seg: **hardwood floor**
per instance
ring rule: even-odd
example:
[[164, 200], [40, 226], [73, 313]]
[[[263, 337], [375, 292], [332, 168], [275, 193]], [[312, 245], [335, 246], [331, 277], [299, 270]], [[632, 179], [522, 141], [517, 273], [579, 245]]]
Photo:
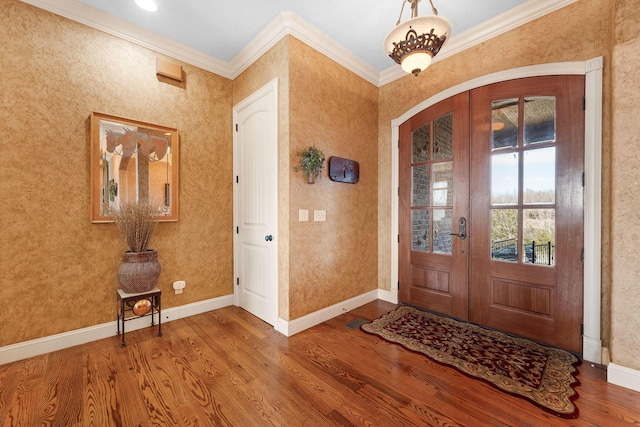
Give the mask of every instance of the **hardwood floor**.
[[0, 420], [3, 426], [330, 426], [584, 426], [640, 425], [640, 394], [605, 382], [605, 370], [586, 364], [581, 365], [578, 407], [581, 415], [575, 420], [560, 420], [522, 399], [510, 396], [419, 355], [346, 325], [359, 319], [372, 320], [396, 306], [377, 300], [289, 338], [237, 307], [231, 307], [163, 324], [163, 337], [157, 338], [157, 328], [127, 332], [127, 347], [121, 349], [119, 336], [0, 366]]

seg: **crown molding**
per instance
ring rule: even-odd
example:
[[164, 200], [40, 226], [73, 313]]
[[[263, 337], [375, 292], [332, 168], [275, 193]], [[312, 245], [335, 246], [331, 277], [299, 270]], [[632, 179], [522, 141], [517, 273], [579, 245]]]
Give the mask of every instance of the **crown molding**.
[[[282, 12], [272, 21], [239, 53], [228, 63], [177, 42], [144, 29], [75, 0], [20, 0], [26, 3], [91, 27], [230, 79], [234, 79], [271, 48], [284, 36], [291, 35], [378, 87], [408, 75], [397, 64], [380, 72], [357, 56], [304, 20], [291, 12]], [[447, 58], [531, 21], [576, 2], [578, 0], [530, 0], [482, 24], [451, 38], [443, 50], [434, 59], [434, 63]]]
[[374, 68], [338, 43], [292, 12], [281, 12], [230, 62], [230, 72], [234, 79], [286, 35], [291, 35], [326, 56], [373, 84], [377, 86], [379, 79], [379, 72]]

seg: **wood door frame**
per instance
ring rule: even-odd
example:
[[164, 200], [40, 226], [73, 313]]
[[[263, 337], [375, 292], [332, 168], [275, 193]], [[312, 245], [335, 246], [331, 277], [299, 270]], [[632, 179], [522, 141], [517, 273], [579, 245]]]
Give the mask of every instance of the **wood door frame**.
[[582, 62], [567, 62], [535, 65], [494, 73], [465, 82], [437, 94], [418, 104], [391, 122], [392, 171], [391, 178], [391, 259], [390, 290], [389, 294], [380, 293], [391, 302], [398, 303], [398, 237], [399, 201], [398, 194], [399, 172], [399, 126], [419, 112], [441, 101], [464, 91], [468, 91], [489, 84], [520, 78], [550, 75], [585, 75], [585, 157], [584, 164], [585, 178], [584, 201], [584, 292], [584, 311], [583, 356], [584, 360], [598, 364], [602, 363], [601, 319], [601, 225], [602, 111], [603, 73], [603, 57], [598, 57]]

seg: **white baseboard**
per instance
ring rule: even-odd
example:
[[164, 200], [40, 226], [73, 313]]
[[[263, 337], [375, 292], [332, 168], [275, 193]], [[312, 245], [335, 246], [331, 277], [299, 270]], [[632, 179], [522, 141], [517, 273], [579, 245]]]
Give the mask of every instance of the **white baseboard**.
[[378, 289], [378, 299], [395, 304], [398, 304], [398, 290], [394, 290], [388, 291], [382, 289]]
[[602, 343], [600, 339], [591, 338], [583, 335], [583, 360], [598, 364], [602, 364]]
[[378, 299], [379, 290], [377, 289], [341, 302], [334, 305], [290, 321], [279, 318], [276, 326], [276, 330], [287, 336], [291, 336], [351, 310]]
[[[0, 348], [0, 365], [5, 364], [82, 344], [114, 336], [117, 329], [117, 321], [106, 323], [33, 340], [10, 345]], [[224, 307], [233, 305], [233, 294], [220, 297], [161, 310], [163, 323], [203, 313]], [[127, 321], [125, 326], [127, 332], [150, 326], [150, 317], [143, 317]]]
[[611, 363], [607, 367], [607, 378], [608, 382], [617, 385], [640, 392], [640, 371]]

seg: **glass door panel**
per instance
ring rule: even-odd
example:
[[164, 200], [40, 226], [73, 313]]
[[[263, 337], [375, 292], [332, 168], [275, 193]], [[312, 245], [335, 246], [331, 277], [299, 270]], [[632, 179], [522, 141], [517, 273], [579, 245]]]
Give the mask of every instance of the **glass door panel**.
[[452, 237], [451, 233], [452, 227], [452, 211], [449, 209], [433, 209], [433, 252], [441, 254], [452, 254]]
[[430, 206], [430, 197], [431, 189], [429, 168], [430, 170], [430, 165], [425, 165], [412, 166], [412, 207], [421, 206]]
[[429, 220], [429, 210], [412, 210], [412, 250], [415, 251], [430, 252]]
[[523, 194], [523, 200], [524, 204], [555, 204], [555, 184], [556, 176], [555, 172], [556, 162], [556, 146], [546, 148], [524, 151], [523, 178], [523, 183], [524, 187]]
[[435, 120], [433, 124], [434, 128], [434, 148], [433, 159], [443, 159], [452, 157], [453, 137], [452, 129], [453, 119], [453, 114], [447, 114]]
[[519, 163], [518, 158], [518, 152], [513, 153], [501, 154], [493, 154], [491, 157], [491, 205], [517, 205], [518, 201], [519, 189], [518, 167]]
[[451, 161], [443, 162], [434, 164], [433, 176], [432, 205], [440, 207], [445, 206], [452, 207], [452, 202], [453, 166]]
[[549, 97], [524, 97], [524, 146], [541, 143], [552, 142], [556, 141], [556, 101], [555, 97], [547, 96]]
[[491, 128], [492, 150], [517, 147], [518, 143], [519, 115], [519, 105], [517, 98], [492, 101], [492, 121]]
[[430, 160], [431, 148], [431, 144], [430, 123], [427, 124], [412, 132], [412, 162], [415, 163], [422, 162]]
[[543, 265], [555, 265], [555, 209], [524, 209], [523, 214], [523, 241], [525, 258], [524, 263]]
[[451, 254], [452, 211], [453, 201], [453, 165], [452, 156], [453, 152], [452, 113], [438, 117], [412, 132], [412, 163], [411, 167], [412, 191], [411, 205], [412, 215], [412, 250], [417, 251], [444, 254]]
[[[551, 96], [511, 98], [492, 101], [491, 160], [491, 229], [490, 254], [492, 260], [529, 264], [554, 265], [555, 228], [556, 174], [556, 98]], [[547, 250], [546, 255], [537, 255], [542, 250]], [[522, 137], [518, 132], [523, 128]]]
[[490, 219], [491, 253], [491, 258], [495, 260], [515, 262], [518, 260], [518, 209], [491, 209]]

